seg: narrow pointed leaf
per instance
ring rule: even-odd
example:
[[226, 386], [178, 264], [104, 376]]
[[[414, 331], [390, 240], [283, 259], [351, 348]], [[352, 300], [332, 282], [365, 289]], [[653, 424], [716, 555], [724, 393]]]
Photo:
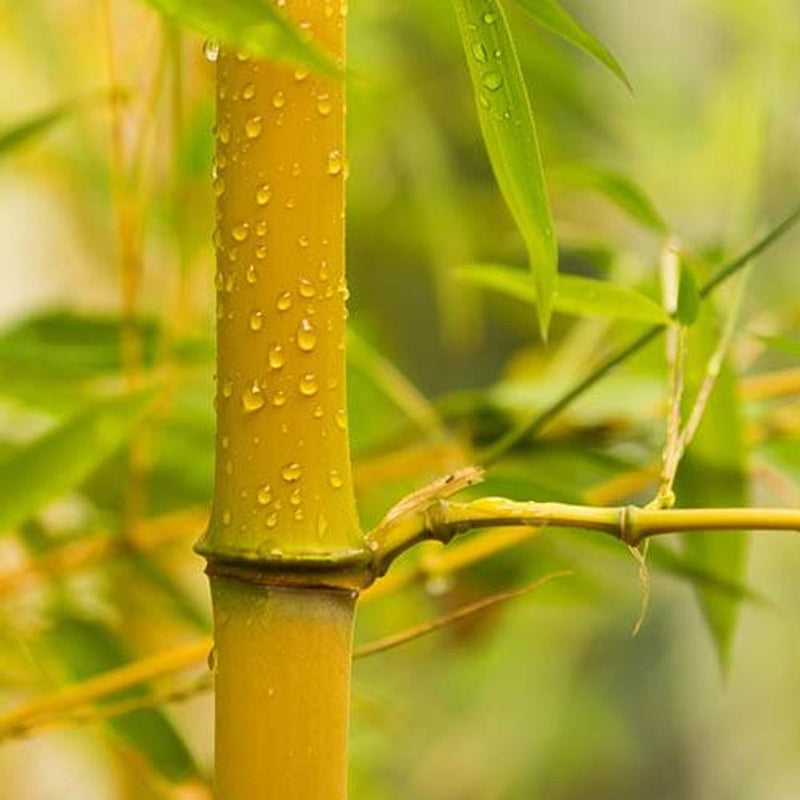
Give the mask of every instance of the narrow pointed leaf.
[[152, 389], [114, 397], [97, 403], [11, 455], [0, 463], [0, 532], [5, 532], [29, 518], [47, 504], [75, 488], [109, 455], [123, 442], [152, 399]]
[[[57, 615], [53, 626], [45, 635], [42, 643], [47, 647], [49, 657], [56, 659], [58, 669], [69, 682], [80, 682], [127, 664], [130, 659], [125, 647], [114, 633], [96, 622], [65, 614]], [[160, 710], [143, 708], [109, 719], [107, 723], [113, 733], [143, 756], [157, 773], [173, 783], [182, 783], [199, 778], [198, 769], [187, 747], [168, 719]], [[126, 689], [114, 695], [114, 700], [131, 699], [140, 696], [146, 700], [147, 692], [143, 685]]]
[[519, 6], [529, 13], [536, 21], [567, 41], [581, 49], [593, 57], [603, 65], [614, 75], [630, 90], [631, 84], [622, 67], [606, 46], [594, 35], [584, 27], [556, 0], [516, 0]]
[[[553, 310], [569, 315], [611, 318], [638, 322], [663, 324], [670, 321], [666, 311], [652, 299], [633, 289], [608, 282], [595, 280], [562, 273], [553, 300]], [[534, 303], [536, 299], [535, 291], [525, 273], [513, 267], [489, 264], [477, 264], [461, 268], [458, 272], [459, 277], [474, 285], [493, 290], [527, 303]]]
[[[730, 364], [726, 361], [717, 379], [700, 426], [679, 468], [676, 490], [679, 505], [685, 507], [747, 506], [747, 489], [745, 467], [746, 449], [743, 411], [735, 373]], [[697, 534], [685, 537], [684, 548], [687, 558], [696, 568], [710, 571], [732, 584], [742, 584], [745, 579], [747, 560], [747, 535], [739, 532], [726, 532], [725, 536]], [[728, 670], [741, 601], [735, 597], [726, 597], [705, 587], [696, 586], [701, 609], [712, 637], [723, 673]], [[703, 303], [697, 322], [689, 329], [687, 372], [687, 401], [692, 402], [705, 376], [707, 360], [716, 348], [719, 335], [713, 307], [710, 303]]]
[[251, 55], [305, 65], [321, 72], [335, 74], [339, 71], [332, 59], [318, 47], [304, 37], [299, 30], [282, 15], [275, 5], [267, 0], [145, 0], [151, 5], [177, 23], [195, 30], [208, 38], [220, 41]]
[[483, 137], [494, 173], [504, 198], [525, 241], [537, 297], [536, 306], [542, 333], [546, 336], [557, 282], [557, 246], [543, 171], [539, 145], [531, 105], [512, 38], [499, 0], [454, 0], [464, 47], [474, 90]]
[[635, 221], [644, 227], [662, 234], [667, 230], [667, 226], [653, 202], [644, 190], [629, 177], [614, 170], [587, 164], [570, 164], [558, 167], [553, 174], [553, 178], [566, 188], [591, 190], [600, 194], [613, 203]]

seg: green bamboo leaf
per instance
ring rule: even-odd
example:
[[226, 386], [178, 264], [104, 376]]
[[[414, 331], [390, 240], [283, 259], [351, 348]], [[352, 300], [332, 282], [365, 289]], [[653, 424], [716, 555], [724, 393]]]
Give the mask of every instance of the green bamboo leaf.
[[[70, 683], [79, 682], [123, 666], [131, 660], [128, 650], [114, 633], [96, 622], [62, 612], [57, 615], [53, 625], [46, 633], [41, 643], [46, 649], [46, 655], [55, 660], [58, 671]], [[187, 747], [168, 719], [160, 710], [144, 708], [110, 718], [107, 723], [113, 733], [128, 745], [143, 755], [157, 773], [173, 783], [179, 784], [199, 778], [198, 769]], [[109, 700], [116, 701], [148, 695], [146, 687], [138, 686], [116, 694]]]
[[0, 157], [6, 156], [21, 147], [34, 141], [67, 117], [91, 104], [98, 102], [107, 102], [125, 95], [118, 90], [99, 92], [95, 95], [69, 101], [58, 105], [50, 109], [40, 112], [0, 130]]
[[[676, 485], [676, 492], [680, 506], [697, 507], [747, 506], [747, 493], [745, 463], [747, 447], [744, 438], [744, 416], [735, 373], [727, 360], [717, 379], [701, 424], [681, 464]], [[694, 567], [711, 571], [722, 579], [737, 584], [744, 583], [747, 560], [747, 535], [739, 532], [727, 532], [723, 534], [694, 534], [685, 537], [684, 552]], [[741, 603], [737, 597], [726, 597], [698, 585], [696, 589], [701, 609], [714, 642], [721, 667], [725, 673], [729, 666], [734, 635]], [[686, 378], [688, 403], [692, 401], [705, 377], [708, 360], [716, 348], [719, 335], [712, 303], [703, 303], [697, 321], [689, 330]]]
[[572, 44], [583, 50], [602, 64], [630, 90], [632, 90], [630, 82], [622, 67], [606, 46], [600, 40], [584, 27], [556, 0], [517, 0], [515, 1], [539, 23]]
[[476, 97], [479, 120], [492, 167], [504, 198], [525, 241], [537, 297], [536, 305], [542, 335], [546, 336], [558, 277], [557, 264], [557, 248], [533, 115], [514, 44], [499, 0], [454, 0], [472, 82]]
[[553, 178], [566, 188], [591, 190], [604, 196], [638, 223], [649, 229], [659, 233], [666, 232], [667, 226], [656, 207], [643, 189], [629, 177], [614, 170], [587, 164], [571, 164], [560, 166], [553, 171]]
[[769, 349], [791, 357], [800, 357], [800, 340], [787, 336], [765, 335], [758, 335], [757, 338]]
[[684, 325], [691, 325], [695, 323], [700, 311], [701, 300], [699, 287], [694, 274], [690, 267], [681, 259], [679, 278], [679, 287], [676, 314], [678, 321]]
[[304, 37], [297, 27], [284, 17], [274, 4], [265, 0], [145, 0], [176, 23], [193, 29], [210, 39], [223, 42], [253, 56], [304, 65], [324, 73], [337, 75], [340, 71], [330, 56]]
[[[561, 273], [553, 301], [553, 310], [569, 315], [621, 319], [638, 322], [663, 324], [670, 321], [666, 311], [655, 301], [634, 289], [610, 283]], [[490, 264], [475, 264], [458, 269], [457, 276], [472, 284], [497, 291], [526, 303], [535, 303], [537, 293], [525, 273], [514, 267]]]
[[11, 455], [0, 463], [0, 532], [5, 532], [26, 520], [47, 504], [78, 486], [96, 467], [124, 441], [153, 398], [153, 390], [145, 390], [102, 400]]

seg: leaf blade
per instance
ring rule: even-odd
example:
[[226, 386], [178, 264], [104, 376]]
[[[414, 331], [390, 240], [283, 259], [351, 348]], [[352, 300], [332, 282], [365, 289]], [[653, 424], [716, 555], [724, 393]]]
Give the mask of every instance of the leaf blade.
[[193, 29], [207, 37], [221, 40], [251, 55], [304, 65], [327, 74], [337, 74], [341, 72], [330, 56], [312, 42], [305, 39], [294, 25], [271, 3], [260, 0], [145, 0], [151, 6], [176, 23]]
[[35, 440], [0, 463], [0, 533], [5, 532], [29, 518], [45, 505], [76, 487], [117, 447], [121, 444], [153, 398], [153, 390], [149, 389], [133, 393], [120, 395], [98, 402]]
[[484, 141], [494, 173], [506, 203], [525, 242], [537, 295], [537, 311], [542, 335], [546, 337], [558, 278], [557, 261], [557, 246], [532, 108], [514, 45], [502, 7], [497, 0], [454, 0]]
[[[562, 273], [553, 301], [553, 309], [561, 313], [579, 316], [590, 316], [657, 324], [666, 324], [670, 320], [665, 310], [651, 298], [629, 287]], [[519, 269], [502, 265], [488, 264], [476, 264], [461, 268], [457, 273], [460, 278], [480, 287], [491, 289], [526, 303], [535, 302], [536, 297], [534, 288]]]
[[556, 0], [517, 0], [518, 4], [540, 24], [549, 30], [593, 57], [621, 81], [628, 90], [632, 91], [632, 86], [623, 68], [607, 47], [593, 34], [583, 26]]

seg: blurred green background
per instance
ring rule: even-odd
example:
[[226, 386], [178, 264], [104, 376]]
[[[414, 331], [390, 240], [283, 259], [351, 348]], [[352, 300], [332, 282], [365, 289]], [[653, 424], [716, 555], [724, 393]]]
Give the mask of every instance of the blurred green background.
[[[166, 26], [150, 8], [134, 0], [113, 2], [115, 76], [110, 73], [102, 3], [88, 0], [0, 0], [0, 455], [18, 463], [37, 436], [67, 425], [55, 457], [32, 454], [29, 474], [44, 494], [20, 499], [37, 512], [0, 515], [0, 700], [3, 708], [210, 631], [203, 562], [190, 551], [210, 499], [213, 451], [213, 198], [210, 187], [214, 88], [200, 37]], [[641, 603], [637, 565], [624, 549], [577, 532], [547, 532], [452, 575], [436, 576], [363, 607], [357, 639], [370, 640], [555, 569], [572, 568], [574, 576], [423, 641], [360, 663], [355, 668], [351, 796], [362, 800], [414, 797], [426, 800], [674, 800], [795, 800], [800, 790], [800, 582], [800, 547], [792, 535], [753, 536], [746, 570], [726, 579], [674, 541], [661, 545], [653, 558], [652, 607], [639, 637], [630, 637]], [[459, 282], [456, 268], [477, 261], [525, 265], [524, 247], [495, 185], [483, 146], [453, 10], [446, 0], [350, 0], [349, 152], [350, 414], [362, 518], [370, 526], [403, 494], [462, 462], [523, 415], [544, 406], [641, 327], [629, 322], [556, 315], [548, 347], [539, 341], [533, 307]], [[509, 16], [536, 116], [565, 272], [612, 280], [658, 297], [658, 259], [665, 237], [619, 207], [597, 174], [633, 181], [657, 208], [671, 234], [700, 262], [741, 251], [800, 200], [800, 9], [795, 0], [675, 0], [671, 3], [569, 0], [569, 9], [610, 47], [632, 80], [632, 94], [588, 57], [539, 27], [509, 0]], [[757, 393], [760, 375], [793, 375], [800, 363], [791, 346], [765, 347], [764, 336], [795, 337], [800, 321], [797, 233], [757, 259], [729, 366], [679, 486], [679, 503], [745, 502], [800, 506], [800, 400], [797, 381], [777, 397]], [[206, 692], [179, 703], [38, 733], [0, 746], [0, 798], [204, 798], [211, 763], [212, 703]], [[657, 462], [663, 440], [664, 357], [659, 342], [586, 394], [541, 440], [525, 442], [494, 467], [482, 491], [523, 499], [585, 501], [595, 486]], [[108, 392], [126, 384], [120, 346], [127, 325], [140, 345], [145, 380], [159, 379], [169, 395], [142, 421], [139, 407], [107, 408]], [[136, 301], [125, 317], [120, 265], [120, 195], [128, 244], [144, 269]], [[711, 638], [693, 591], [695, 582], [732, 620], [741, 599], [739, 625]], [[0, 466], [0, 506], [24, 473]], [[118, 103], [122, 162], [113, 157], [111, 108]], [[141, 528], [158, 543], [140, 552], [124, 543]], [[642, 486], [616, 500], [648, 500], [650, 488]], [[1, 139], [31, 121], [36, 135]], [[84, 560], [58, 558], [68, 546]]]

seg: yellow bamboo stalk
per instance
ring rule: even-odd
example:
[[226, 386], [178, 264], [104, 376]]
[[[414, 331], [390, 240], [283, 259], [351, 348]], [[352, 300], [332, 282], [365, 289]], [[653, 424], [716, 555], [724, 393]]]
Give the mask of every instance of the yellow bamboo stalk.
[[[355, 505], [347, 432], [345, 374], [344, 181], [346, 177], [343, 80], [222, 50], [217, 66], [217, 117], [214, 191], [217, 198], [217, 441], [214, 500], [208, 530], [196, 548], [207, 558], [214, 612], [215, 666], [215, 793], [220, 800], [345, 800], [352, 636], [356, 589], [369, 581], [369, 552], [364, 546]], [[344, 66], [345, 6], [343, 0], [281, 0], [280, 11]]]

